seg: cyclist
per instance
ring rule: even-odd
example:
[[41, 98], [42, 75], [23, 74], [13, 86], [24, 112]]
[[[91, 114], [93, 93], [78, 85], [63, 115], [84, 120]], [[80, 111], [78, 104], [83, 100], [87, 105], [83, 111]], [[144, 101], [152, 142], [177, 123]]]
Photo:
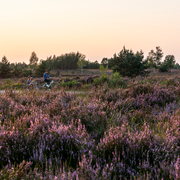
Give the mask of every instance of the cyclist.
[[28, 77], [27, 84], [28, 88], [27, 86], [28, 92], [30, 87], [32, 90], [35, 86], [37, 92], [38, 88], [36, 85], [35, 80], [34, 82], [33, 77]]
[[29, 87], [31, 83], [30, 76], [28, 76], [27, 85], [27, 89], [29, 92]]
[[46, 82], [47, 82], [49, 88], [50, 85], [49, 85], [51, 81], [50, 79], [52, 79], [48, 74], [48, 70], [46, 69], [44, 74], [43, 77], [43, 81]]

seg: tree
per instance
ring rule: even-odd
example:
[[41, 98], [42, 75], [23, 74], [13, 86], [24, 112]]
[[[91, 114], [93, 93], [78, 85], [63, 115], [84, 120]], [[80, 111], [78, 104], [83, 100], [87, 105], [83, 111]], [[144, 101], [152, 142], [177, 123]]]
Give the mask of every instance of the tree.
[[158, 68], [159, 72], [168, 72], [169, 70], [168, 64], [164, 62], [162, 62]]
[[142, 51], [138, 52], [137, 51], [135, 55], [132, 51], [133, 50], [128, 50], [123, 47], [123, 48], [118, 55], [114, 54], [114, 58], [112, 59], [111, 59], [113, 67], [113, 72], [119, 72], [120, 75], [125, 76], [132, 77], [130, 78], [140, 75], [146, 75], [150, 72], [144, 70], [147, 69], [147, 65], [146, 67], [147, 62], [145, 61], [143, 61], [144, 56]]
[[174, 67], [176, 60], [175, 62], [175, 58], [174, 55], [167, 55], [165, 58], [164, 62], [162, 62], [158, 69], [159, 69], [160, 72], [167, 72]]
[[172, 69], [174, 67], [176, 60], [175, 62], [175, 58], [174, 55], [167, 55], [165, 58], [164, 62], [168, 65], [169, 69]]
[[36, 67], [35, 71], [35, 75], [41, 77], [43, 76], [43, 74], [47, 68], [49, 70], [47, 67], [47, 61], [45, 61], [41, 60], [41, 63]]
[[81, 67], [81, 73], [83, 73], [83, 67], [86, 66], [86, 62], [85, 58], [86, 56], [85, 55], [81, 55], [81, 56], [78, 61], [77, 64], [80, 69]]
[[105, 68], [108, 64], [108, 58], [103, 58], [101, 62], [101, 63]]
[[5, 55], [2, 59], [2, 62], [0, 64], [0, 77], [4, 78], [9, 77], [10, 77], [11, 71], [10, 64], [7, 59]]
[[35, 52], [33, 51], [31, 55], [29, 60], [29, 64], [33, 66], [33, 71], [34, 69], [34, 68], [37, 64], [38, 60], [38, 58]]
[[159, 47], [161, 46], [157, 46], [156, 49], [154, 63], [155, 61], [156, 66], [160, 65], [161, 60], [163, 56], [163, 53], [161, 48]]
[[161, 46], [157, 46], [156, 49], [155, 53], [154, 50], [151, 50], [148, 55], [147, 60], [150, 67], [158, 68], [161, 64], [161, 60], [163, 56], [163, 53], [161, 48], [159, 47]]
[[173, 68], [174, 69], [180, 69], [180, 65], [177, 63], [176, 63]]
[[12, 72], [13, 76], [17, 77], [21, 77], [23, 72], [21, 66], [17, 64], [15, 64], [12, 70]]

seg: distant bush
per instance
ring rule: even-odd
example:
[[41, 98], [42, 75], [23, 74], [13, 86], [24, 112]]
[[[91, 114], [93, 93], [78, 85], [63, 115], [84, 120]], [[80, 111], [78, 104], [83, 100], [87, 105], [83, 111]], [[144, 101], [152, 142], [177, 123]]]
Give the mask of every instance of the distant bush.
[[7, 80], [6, 78], [6, 84], [10, 84], [8, 85], [12, 84], [12, 80], [8, 78]]
[[60, 71], [58, 70], [57, 69], [56, 76], [59, 76], [60, 75]]
[[27, 77], [32, 75], [32, 70], [26, 69], [25, 68], [22, 72], [22, 76]]
[[78, 82], [74, 81], [71, 81], [67, 82], [62, 82], [60, 85], [60, 86], [65, 87], [71, 88], [75, 86], [74, 85]]
[[12, 88], [15, 89], [19, 89], [23, 87], [25, 85], [22, 83], [14, 83], [13, 85], [12, 83]]
[[164, 63], [160, 63], [162, 64], [158, 67], [159, 72], [168, 72], [169, 71], [169, 67], [168, 64], [163, 62]]

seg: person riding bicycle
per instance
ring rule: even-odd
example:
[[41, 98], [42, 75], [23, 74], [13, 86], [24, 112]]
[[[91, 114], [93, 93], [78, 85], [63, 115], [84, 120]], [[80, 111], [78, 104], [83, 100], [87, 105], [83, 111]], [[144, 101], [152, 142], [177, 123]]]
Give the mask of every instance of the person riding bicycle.
[[28, 76], [27, 85], [27, 89], [29, 92], [29, 87], [31, 83], [30, 76]]
[[43, 77], [43, 81], [46, 82], [47, 82], [48, 86], [50, 84], [51, 80], [49, 79], [53, 79], [48, 75], [48, 70], [46, 69], [44, 74]]
[[36, 85], [35, 80], [34, 82], [33, 77], [28, 77], [27, 84], [27, 88], [28, 92], [29, 90], [34, 88], [35, 86], [37, 92], [38, 88]]

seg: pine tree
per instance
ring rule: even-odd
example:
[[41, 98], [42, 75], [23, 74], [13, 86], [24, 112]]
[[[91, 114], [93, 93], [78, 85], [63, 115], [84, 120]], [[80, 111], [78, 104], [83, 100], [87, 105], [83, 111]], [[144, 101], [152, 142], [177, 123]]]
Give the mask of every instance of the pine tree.
[[132, 78], [139, 75], [146, 76], [147, 76], [149, 72], [144, 70], [147, 69], [146, 62], [147, 61], [143, 61], [143, 58], [144, 56], [142, 51], [134, 53], [133, 52], [132, 50], [129, 50], [124, 47], [123, 46], [123, 50], [117, 55], [115, 53], [114, 58], [111, 59], [113, 67], [112, 68], [115, 73], [117, 71], [120, 75], [125, 76], [131, 77]]
[[1, 78], [5, 78], [10, 77], [11, 72], [10, 63], [10, 61], [9, 63], [7, 59], [5, 55], [2, 59], [2, 62], [0, 62], [0, 76]]

